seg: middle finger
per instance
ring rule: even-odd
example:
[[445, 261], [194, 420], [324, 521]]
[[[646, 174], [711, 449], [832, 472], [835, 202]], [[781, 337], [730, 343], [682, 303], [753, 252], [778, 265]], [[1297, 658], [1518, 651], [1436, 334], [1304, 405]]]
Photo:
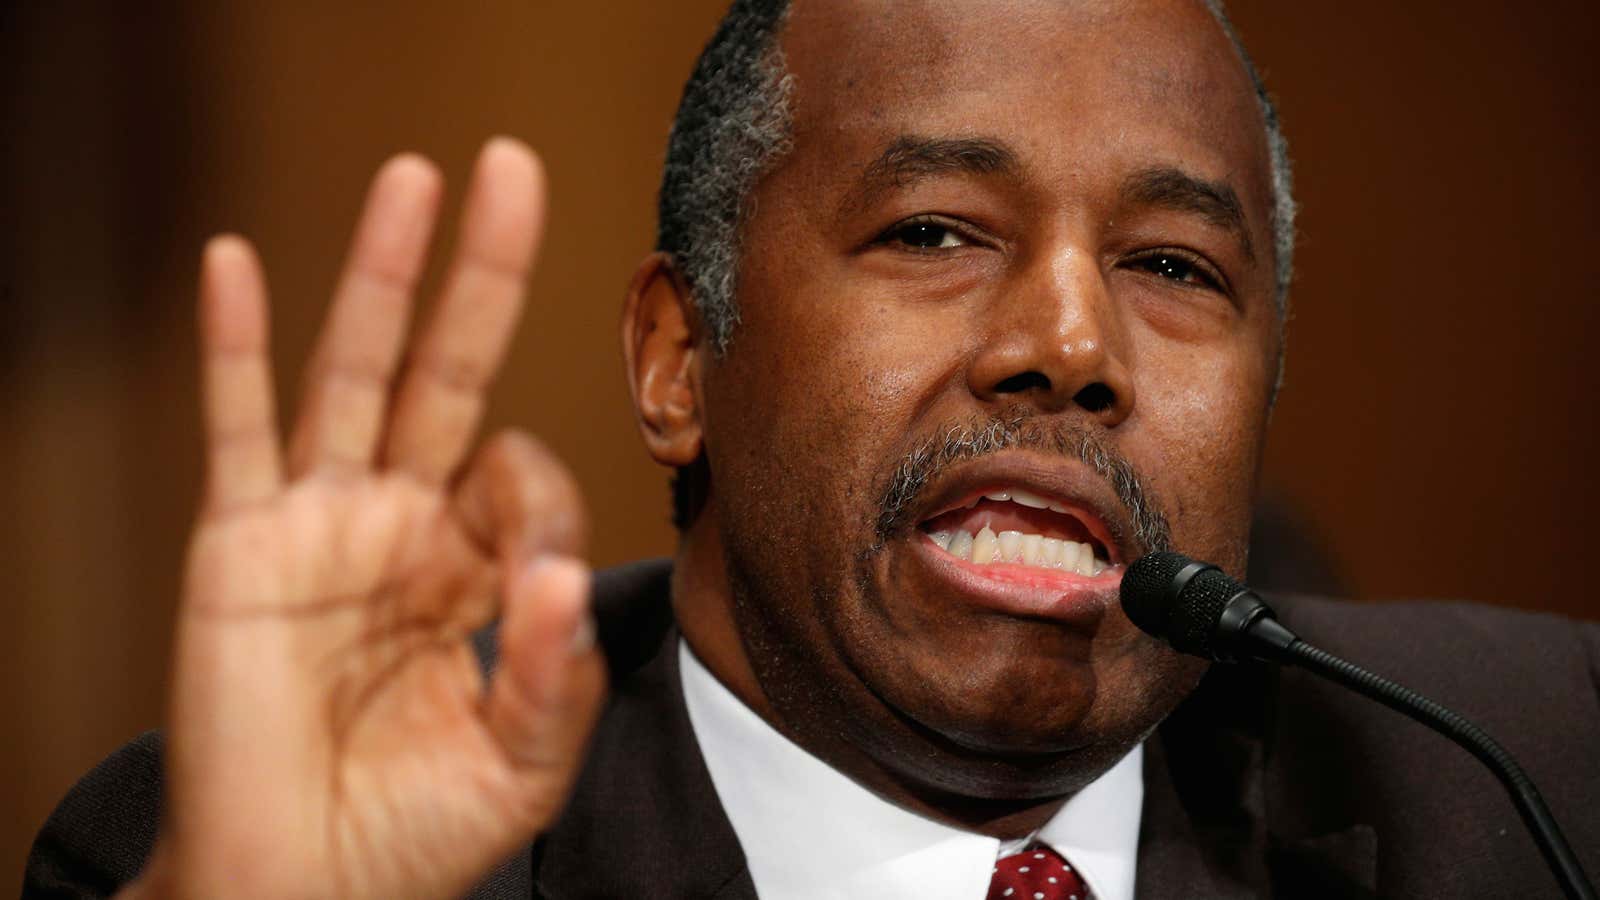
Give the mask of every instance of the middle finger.
[[421, 156], [406, 154], [389, 161], [374, 178], [341, 279], [308, 366], [302, 406], [289, 451], [291, 474], [297, 477], [315, 468], [363, 468], [369, 466], [383, 427], [392, 378], [407, 329], [415, 286], [422, 270], [439, 207], [443, 181], [436, 168]]
[[462, 460], [483, 409], [485, 391], [502, 361], [523, 303], [524, 289], [544, 222], [544, 180], [539, 161], [526, 146], [510, 138], [498, 138], [487, 143], [476, 166], [464, 206], [456, 255], [428, 324], [414, 345], [398, 390], [384, 450], [384, 463], [435, 485], [447, 480]]

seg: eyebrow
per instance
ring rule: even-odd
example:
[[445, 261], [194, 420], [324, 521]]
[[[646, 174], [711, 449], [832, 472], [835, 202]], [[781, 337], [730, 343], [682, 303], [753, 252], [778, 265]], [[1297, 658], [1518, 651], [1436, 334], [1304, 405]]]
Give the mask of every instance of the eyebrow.
[[1241, 203], [1236, 192], [1227, 182], [1206, 180], [1173, 167], [1158, 167], [1134, 173], [1124, 181], [1121, 192], [1123, 200], [1197, 214], [1210, 224], [1226, 229], [1238, 239], [1247, 258], [1254, 260], [1254, 252]]
[[927, 177], [948, 173], [984, 176], [997, 174], [1012, 178], [1020, 176], [1020, 166], [1015, 153], [1002, 142], [987, 138], [946, 138], [906, 135], [895, 139], [874, 159], [866, 165], [857, 183], [846, 197], [844, 209], [860, 209], [869, 207], [884, 193], [907, 186]]

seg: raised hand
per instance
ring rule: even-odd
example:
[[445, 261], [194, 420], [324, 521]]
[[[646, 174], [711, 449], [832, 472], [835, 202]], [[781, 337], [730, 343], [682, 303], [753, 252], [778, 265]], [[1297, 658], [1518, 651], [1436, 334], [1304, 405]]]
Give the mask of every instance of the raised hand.
[[[458, 895], [551, 822], [563, 805], [604, 692], [604, 675], [587, 609], [588, 572], [576, 559], [585, 525], [576, 487], [564, 469], [531, 438], [507, 434], [490, 441], [462, 471], [491, 380], [514, 328], [544, 216], [543, 175], [533, 154], [517, 142], [497, 138], [483, 148], [465, 201], [458, 248], [429, 322], [407, 349], [408, 319], [440, 201], [441, 177], [420, 157], [398, 156], [376, 176], [306, 377], [299, 417], [285, 452], [275, 423], [264, 281], [251, 246], [235, 236], [214, 239], [204, 253], [200, 297], [207, 472], [204, 504], [190, 546], [175, 649], [163, 831], [150, 865], [129, 893], [157, 896], [390, 897]], [[500, 668], [485, 684], [468, 636], [499, 614]]]

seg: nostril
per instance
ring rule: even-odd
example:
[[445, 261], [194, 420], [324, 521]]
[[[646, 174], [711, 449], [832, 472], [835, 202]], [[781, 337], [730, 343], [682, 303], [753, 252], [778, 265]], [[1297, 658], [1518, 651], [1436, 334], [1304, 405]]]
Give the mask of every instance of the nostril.
[[1047, 392], [1052, 388], [1050, 379], [1041, 372], [1030, 370], [1006, 378], [994, 386], [995, 393], [1006, 394], [1024, 393], [1033, 389], [1037, 389]]
[[1100, 382], [1095, 382], [1081, 389], [1074, 397], [1074, 402], [1079, 406], [1092, 413], [1101, 413], [1111, 408], [1116, 402], [1115, 394], [1108, 386]]

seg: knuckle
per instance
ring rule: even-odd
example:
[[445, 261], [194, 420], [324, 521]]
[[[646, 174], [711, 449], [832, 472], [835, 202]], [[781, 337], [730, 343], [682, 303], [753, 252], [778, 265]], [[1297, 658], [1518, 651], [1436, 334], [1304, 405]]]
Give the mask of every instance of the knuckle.
[[419, 351], [412, 358], [409, 368], [430, 380], [444, 390], [457, 393], [472, 393], [482, 390], [487, 383], [491, 374], [481, 361], [470, 357], [458, 356], [440, 352]]
[[570, 470], [543, 441], [523, 431], [505, 430], [488, 439], [482, 452], [484, 469], [494, 484], [493, 493], [503, 522], [512, 523], [521, 534], [521, 543], [571, 553], [579, 552], [587, 542], [588, 520], [580, 489]]
[[485, 443], [483, 452], [486, 457], [497, 459], [503, 459], [508, 462], [519, 459], [536, 457], [541, 454], [552, 455], [540, 440], [532, 435], [517, 429], [503, 429], [490, 437]]

